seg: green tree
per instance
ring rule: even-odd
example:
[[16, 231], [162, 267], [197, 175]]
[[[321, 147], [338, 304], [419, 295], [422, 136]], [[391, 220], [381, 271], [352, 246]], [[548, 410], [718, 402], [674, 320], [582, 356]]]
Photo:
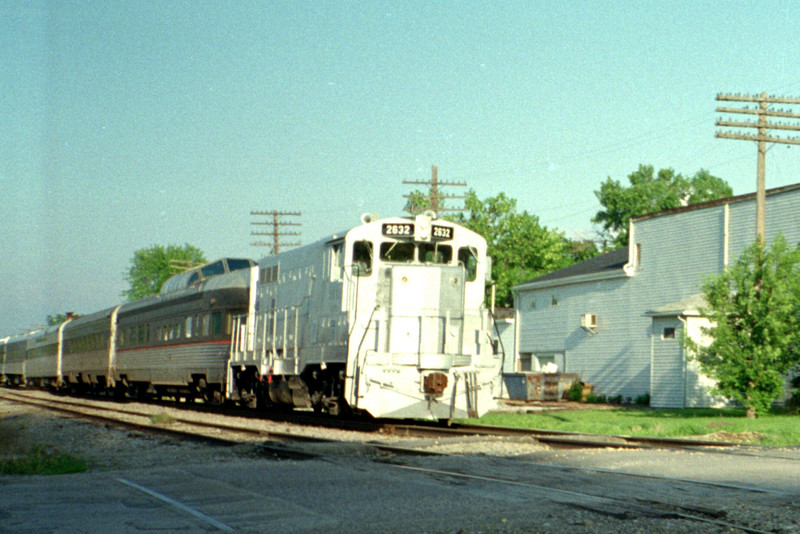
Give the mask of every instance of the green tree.
[[496, 283], [496, 302], [501, 306], [513, 306], [512, 286], [538, 276], [569, 265], [573, 262], [569, 240], [556, 230], [550, 230], [540, 224], [538, 217], [524, 211], [519, 214], [516, 210], [516, 200], [508, 197], [503, 193], [480, 201], [474, 191], [470, 189], [466, 195], [465, 203], [466, 211], [455, 214], [451, 219], [482, 235], [488, 242], [488, 253], [493, 259], [492, 273]]
[[418, 190], [416, 190], [406, 195], [408, 199], [404, 208], [404, 211], [414, 216], [418, 215], [431, 208], [431, 203], [429, 195]]
[[714, 176], [702, 169], [689, 179], [671, 169], [661, 169], [655, 176], [653, 166], [640, 164], [639, 169], [628, 176], [629, 185], [625, 186], [609, 177], [601, 185], [599, 190], [595, 194], [603, 208], [592, 218], [592, 222], [601, 225], [601, 237], [605, 242], [605, 249], [615, 249], [628, 244], [628, 223], [630, 218], [684, 206], [727, 197], [733, 194], [732, 188], [722, 179]]
[[690, 357], [697, 360], [703, 372], [716, 381], [715, 393], [737, 400], [747, 408], [747, 415], [752, 418], [767, 412], [772, 402], [784, 394], [784, 382], [787, 372], [800, 362], [800, 248], [790, 250], [783, 236], [778, 236], [768, 251], [761, 240], [748, 247], [733, 266], [721, 273], [705, 280], [703, 290], [708, 307], [701, 311], [713, 324], [703, 332], [712, 340], [710, 344], [702, 345], [687, 339]]
[[157, 245], [135, 251], [125, 278], [131, 286], [122, 293], [130, 302], [159, 292], [164, 282], [178, 271], [170, 262], [177, 260], [194, 264], [201, 264], [207, 261], [201, 250], [188, 244], [182, 246], [172, 245], [165, 246]]
[[581, 262], [592, 258], [598, 255], [599, 251], [595, 242], [590, 239], [582, 239], [569, 239], [569, 245], [570, 255], [573, 263]]
[[72, 313], [59, 313], [51, 315], [47, 315], [46, 320], [48, 326], [54, 326], [59, 325], [65, 321], [70, 318], [74, 319], [79, 317], [79, 315]]

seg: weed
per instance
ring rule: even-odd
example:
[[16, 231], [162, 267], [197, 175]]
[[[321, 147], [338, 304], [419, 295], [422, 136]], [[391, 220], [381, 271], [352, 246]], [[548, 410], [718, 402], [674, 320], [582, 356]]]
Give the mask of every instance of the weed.
[[164, 412], [160, 412], [151, 415], [150, 420], [153, 424], [157, 424], [166, 425], [174, 424], [176, 421], [174, 417]]
[[88, 470], [88, 465], [86, 461], [70, 455], [47, 449], [42, 446], [36, 446], [14, 458], [0, 461], [0, 474], [40, 474], [51, 475], [83, 472]]

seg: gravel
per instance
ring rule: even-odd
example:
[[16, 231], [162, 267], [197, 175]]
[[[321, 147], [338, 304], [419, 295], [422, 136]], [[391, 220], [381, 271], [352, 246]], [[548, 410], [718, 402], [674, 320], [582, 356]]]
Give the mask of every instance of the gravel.
[[[536, 531], [552, 533], [601, 532], [640, 533], [695, 532], [742, 532], [734, 527], [721, 527], [678, 518], [636, 516], [603, 504], [588, 503], [554, 492], [551, 498], [534, 497], [538, 490], [526, 489], [525, 484], [545, 484], [603, 495], [623, 495], [627, 502], [672, 501], [691, 507], [706, 507], [721, 514], [726, 521], [780, 534], [800, 534], [800, 515], [795, 496], [734, 494], [726, 490], [675, 488], [675, 484], [649, 479], [621, 479], [580, 471], [548, 473], [545, 467], [534, 468], [535, 462], [610, 467], [630, 472], [634, 465], [651, 464], [655, 472], [658, 462], [702, 462], [702, 452], [670, 457], [654, 451], [643, 462], [637, 451], [554, 451], [530, 439], [477, 437], [471, 438], [407, 439], [379, 436], [382, 443], [460, 456], [424, 457], [390, 460], [424, 468], [520, 480], [520, 484], [491, 485], [491, 498], [486, 501], [486, 521], [473, 527], [448, 530], [434, 528], [428, 532], [468, 533], [481, 532], [516, 533]], [[254, 443], [226, 446], [162, 437], [109, 424], [101, 425], [52, 414], [40, 409], [0, 399], [0, 458], [11, 456], [33, 443], [87, 460], [92, 471], [158, 469], [168, 459], [169, 466], [215, 464], [230, 462], [234, 465], [260, 454]], [[367, 442], [377, 440], [374, 434], [319, 428], [300, 427], [257, 419], [243, 419], [242, 424], [274, 431], [311, 435], [340, 441], [334, 444], [305, 444], [306, 449], [328, 455], [338, 455], [341, 462], [359, 462], [386, 455], [367, 446]], [[154, 414], [162, 413], [207, 419], [222, 417], [151, 405], [136, 405]], [[521, 499], [534, 504], [521, 512], [503, 514], [503, 502], [514, 503]], [[487, 491], [478, 483], [455, 479], [452, 483], [465, 486], [464, 491]], [[447, 483], [448, 475], [434, 476]]]

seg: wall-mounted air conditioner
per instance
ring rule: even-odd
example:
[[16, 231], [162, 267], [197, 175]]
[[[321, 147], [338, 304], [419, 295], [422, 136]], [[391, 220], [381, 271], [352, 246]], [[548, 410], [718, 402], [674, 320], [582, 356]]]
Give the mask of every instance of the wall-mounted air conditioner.
[[597, 327], [597, 314], [586, 313], [586, 314], [581, 315], [580, 322], [580, 326], [585, 329], [593, 332]]

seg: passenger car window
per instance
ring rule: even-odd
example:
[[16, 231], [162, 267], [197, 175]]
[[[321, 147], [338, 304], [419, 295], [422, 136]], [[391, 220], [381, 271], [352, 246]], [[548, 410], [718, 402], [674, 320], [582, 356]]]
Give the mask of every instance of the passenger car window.
[[249, 269], [253, 263], [249, 260], [241, 259], [227, 259], [229, 273], [238, 270], [245, 269]]
[[208, 277], [225, 273], [225, 268], [222, 261], [218, 261], [211, 264], [205, 266], [201, 268], [201, 273], [203, 277]]

